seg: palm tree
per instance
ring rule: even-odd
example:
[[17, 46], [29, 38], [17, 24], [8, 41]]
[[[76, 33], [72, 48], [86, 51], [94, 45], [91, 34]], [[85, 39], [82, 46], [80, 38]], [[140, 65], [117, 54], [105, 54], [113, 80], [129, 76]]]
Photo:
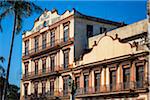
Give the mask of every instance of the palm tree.
[[[2, 95], [4, 82], [5, 78], [5, 71], [4, 66], [0, 64], [0, 100], [2, 99]], [[2, 64], [5, 60], [4, 57], [0, 56], [0, 61]]]
[[[36, 5], [32, 2], [27, 1], [23, 0], [13, 0], [15, 1], [9, 0], [3, 0], [5, 1], [0, 1], [0, 10], [4, 11], [0, 14], [0, 23], [1, 21], [1, 20], [7, 16], [7, 15], [11, 13], [12, 15], [13, 13], [14, 19], [14, 23], [13, 27], [12, 36], [10, 51], [8, 61], [8, 63], [6, 77], [6, 81], [4, 85], [3, 98], [3, 100], [5, 99], [6, 92], [8, 81], [9, 75], [10, 65], [12, 53], [13, 46], [15, 33], [16, 34], [17, 34], [21, 31], [22, 27], [22, 24], [23, 18], [26, 18], [33, 14], [33, 12], [38, 12], [38, 13], [42, 11], [42, 9], [38, 6]], [[0, 28], [2, 31], [2, 28], [0, 24]]]
[[[4, 66], [0, 65], [0, 77], [4, 77], [5, 75], [5, 71]], [[0, 62], [2, 62], [2, 64], [5, 60], [5, 58], [1, 56], [0, 57]]]

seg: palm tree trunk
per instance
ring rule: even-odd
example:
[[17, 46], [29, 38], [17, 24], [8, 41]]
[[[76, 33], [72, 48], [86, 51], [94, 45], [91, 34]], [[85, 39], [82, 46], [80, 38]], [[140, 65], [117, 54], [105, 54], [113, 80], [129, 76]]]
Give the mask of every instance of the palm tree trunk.
[[15, 32], [16, 28], [16, 13], [14, 10], [14, 22], [12, 35], [12, 39], [11, 44], [9, 57], [8, 62], [7, 70], [6, 77], [6, 81], [4, 82], [4, 86], [3, 93], [2, 100], [5, 100], [7, 91], [7, 88], [9, 76], [10, 66], [12, 54], [13, 47], [14, 41]]

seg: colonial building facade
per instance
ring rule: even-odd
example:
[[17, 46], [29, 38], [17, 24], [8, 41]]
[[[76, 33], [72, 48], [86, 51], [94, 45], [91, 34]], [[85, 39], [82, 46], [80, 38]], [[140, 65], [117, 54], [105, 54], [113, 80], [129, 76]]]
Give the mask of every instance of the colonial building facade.
[[148, 56], [149, 54], [146, 41], [147, 41], [147, 20], [143, 20], [133, 24], [129, 25], [125, 25], [125, 24], [107, 20], [89, 16], [82, 14], [74, 9], [71, 12], [67, 10], [60, 16], [55, 8], [54, 10], [50, 11], [45, 10], [43, 14], [39, 18], [35, 20], [34, 25], [31, 31], [27, 31], [23, 34], [22, 49], [23, 54], [22, 57], [22, 73], [21, 88], [21, 100], [44, 99], [53, 100], [57, 99], [66, 100], [70, 99], [71, 90], [69, 86], [69, 76], [75, 81], [76, 92], [75, 90], [75, 99], [78, 100], [101, 100], [105, 99], [120, 100], [126, 99], [133, 100], [148, 100], [148, 83], [149, 85], [148, 78], [149, 73], [148, 60]]

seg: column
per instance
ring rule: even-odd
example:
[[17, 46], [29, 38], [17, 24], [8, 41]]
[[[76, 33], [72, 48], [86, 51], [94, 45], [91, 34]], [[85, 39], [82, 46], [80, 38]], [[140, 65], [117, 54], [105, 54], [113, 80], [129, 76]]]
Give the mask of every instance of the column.
[[88, 89], [91, 94], [92, 92], [92, 79], [93, 81], [92, 76], [92, 72], [90, 70], [89, 75], [89, 89]]
[[101, 84], [100, 82], [101, 86], [100, 88], [102, 89], [99, 91], [104, 91], [104, 85], [105, 83], [104, 76], [105, 78], [104, 71], [106, 69], [102, 68], [101, 75]]
[[136, 75], [135, 77], [135, 63], [133, 62], [131, 62], [131, 69], [130, 73], [131, 71], [130, 82], [131, 80], [130, 84], [130, 88], [133, 89], [134, 88], [134, 84], [136, 80], [135, 79]]
[[108, 89], [110, 85], [110, 74], [108, 66], [105, 70], [107, 71], [105, 71], [106, 77], [105, 81], [106, 85], [106, 89]]

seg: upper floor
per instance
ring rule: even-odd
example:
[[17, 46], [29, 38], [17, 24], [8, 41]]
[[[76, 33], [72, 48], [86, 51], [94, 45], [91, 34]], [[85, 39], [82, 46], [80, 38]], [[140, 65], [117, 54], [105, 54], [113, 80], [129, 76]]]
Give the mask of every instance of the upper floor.
[[[40, 52], [45, 51], [48, 49], [50, 50], [48, 51], [53, 51], [53, 50], [61, 48], [63, 44], [69, 43], [69, 44], [73, 42], [75, 46], [75, 58], [77, 59], [83, 53], [84, 49], [88, 48], [88, 38], [98, 34], [104, 33], [105, 31], [109, 31], [115, 28], [117, 28], [123, 26], [124, 24], [107, 20], [89, 16], [82, 14], [74, 9], [71, 11], [66, 10], [62, 15], [59, 15], [56, 9], [55, 9], [51, 11], [45, 10], [41, 16], [35, 20], [33, 28], [29, 31], [24, 32], [22, 36], [23, 39], [22, 44], [23, 59], [27, 59], [33, 57], [33, 55], [34, 55]], [[51, 49], [54, 48], [55, 46], [55, 49]]]

